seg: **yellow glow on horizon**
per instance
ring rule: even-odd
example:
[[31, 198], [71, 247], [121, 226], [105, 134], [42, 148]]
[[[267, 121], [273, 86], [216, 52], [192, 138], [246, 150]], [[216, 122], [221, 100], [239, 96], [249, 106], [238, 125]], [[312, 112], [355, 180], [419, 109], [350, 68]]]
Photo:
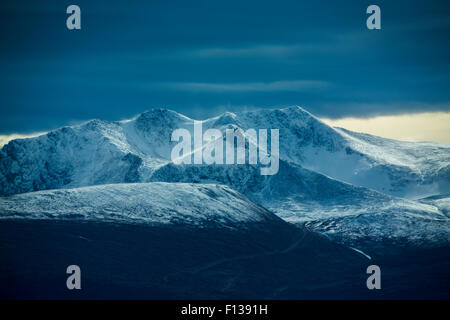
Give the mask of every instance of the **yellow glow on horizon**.
[[0, 135], [0, 148], [2, 147], [10, 141], [15, 139], [24, 138], [30, 138], [39, 136], [46, 133], [47, 132], [37, 132], [39, 133], [25, 134], [14, 134], [4, 135]]
[[421, 113], [397, 115], [385, 116], [379, 116], [368, 118], [353, 118], [353, 117], [337, 119], [320, 119], [331, 126], [340, 127], [353, 131], [366, 133], [382, 137], [405, 141], [429, 141], [450, 144], [450, 112], [428, 112], [426, 113]]
[[[373, 117], [369, 118], [358, 118], [352, 117], [337, 119], [320, 118], [323, 121], [332, 126], [344, 128], [353, 131], [366, 133], [382, 137], [405, 141], [429, 141], [450, 144], [450, 112], [429, 112], [425, 113], [421, 113]], [[18, 134], [0, 135], [0, 147], [6, 144], [12, 139], [36, 137], [47, 132], [38, 132], [30, 134]]]

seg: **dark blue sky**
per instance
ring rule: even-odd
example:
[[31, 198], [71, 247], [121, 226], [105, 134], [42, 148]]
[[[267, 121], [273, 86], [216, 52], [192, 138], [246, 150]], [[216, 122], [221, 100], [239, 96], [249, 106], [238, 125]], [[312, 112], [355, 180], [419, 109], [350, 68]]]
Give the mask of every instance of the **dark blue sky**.
[[[150, 108], [166, 107], [196, 118], [204, 118], [224, 111], [292, 105], [301, 105], [317, 115], [327, 117], [364, 116], [430, 111], [450, 111], [450, 6], [447, 1], [279, 1], [213, 1], [171, 1], [102, 1], [2, 1], [0, 5], [0, 111], [0, 134], [42, 131], [90, 118], [112, 120], [125, 119]], [[70, 32], [66, 27], [66, 7], [71, 4], [80, 5], [82, 13], [82, 30]], [[371, 4], [380, 5], [382, 15], [382, 30], [369, 31], [366, 27], [366, 7]]]

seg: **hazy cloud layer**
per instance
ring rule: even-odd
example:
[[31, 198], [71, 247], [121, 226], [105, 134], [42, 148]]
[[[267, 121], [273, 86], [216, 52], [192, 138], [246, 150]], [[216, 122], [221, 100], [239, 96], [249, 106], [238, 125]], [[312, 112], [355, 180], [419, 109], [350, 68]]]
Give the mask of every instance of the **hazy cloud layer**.
[[263, 83], [264, 82], [224, 83], [210, 83], [188, 82], [170, 83], [156, 84], [156, 87], [165, 88], [176, 90], [194, 92], [239, 92], [243, 93], [248, 92], [262, 92], [303, 91], [313, 89], [324, 88], [330, 85], [329, 83], [324, 81], [304, 80], [298, 80], [294, 81], [279, 81]]

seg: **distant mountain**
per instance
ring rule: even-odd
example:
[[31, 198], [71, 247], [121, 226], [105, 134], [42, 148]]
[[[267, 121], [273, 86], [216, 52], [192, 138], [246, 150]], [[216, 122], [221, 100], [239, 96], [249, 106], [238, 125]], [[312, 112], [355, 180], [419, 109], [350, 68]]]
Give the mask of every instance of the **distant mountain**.
[[[155, 109], [141, 114], [130, 120], [115, 122], [92, 120], [81, 125], [61, 128], [35, 138], [13, 140], [3, 147], [0, 153], [0, 194], [4, 195], [64, 187], [76, 187], [112, 183], [149, 181], [155, 169], [170, 162], [170, 152], [175, 143], [170, 141], [172, 131], [178, 128], [193, 130], [193, 120], [171, 110]], [[352, 184], [371, 188], [387, 194], [412, 197], [424, 196], [450, 192], [450, 146], [431, 143], [419, 143], [401, 142], [330, 127], [300, 107], [224, 114], [220, 116], [202, 121], [204, 129], [217, 128], [223, 130], [230, 127], [249, 128], [278, 128], [280, 132], [280, 159]]]

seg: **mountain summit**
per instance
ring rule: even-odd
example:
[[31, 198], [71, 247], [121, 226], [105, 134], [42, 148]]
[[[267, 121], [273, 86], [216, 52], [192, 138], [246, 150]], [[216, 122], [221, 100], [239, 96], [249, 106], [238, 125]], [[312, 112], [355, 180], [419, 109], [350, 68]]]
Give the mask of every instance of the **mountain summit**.
[[[170, 163], [170, 152], [175, 143], [170, 141], [172, 131], [181, 127], [192, 131], [194, 120], [173, 111], [165, 109], [155, 109], [143, 113], [130, 120], [112, 122], [92, 120], [80, 125], [60, 128], [38, 137], [12, 140], [0, 150], [0, 195], [5, 195], [56, 188], [88, 186], [108, 183], [139, 182], [150, 181], [154, 171], [163, 165]], [[203, 121], [203, 127], [223, 130], [231, 126], [239, 127], [245, 130], [249, 128], [271, 128], [280, 130], [280, 159], [341, 181], [376, 190], [391, 195], [415, 198], [450, 192], [450, 146], [431, 143], [416, 143], [396, 141], [331, 127], [300, 107], [227, 113]]]

